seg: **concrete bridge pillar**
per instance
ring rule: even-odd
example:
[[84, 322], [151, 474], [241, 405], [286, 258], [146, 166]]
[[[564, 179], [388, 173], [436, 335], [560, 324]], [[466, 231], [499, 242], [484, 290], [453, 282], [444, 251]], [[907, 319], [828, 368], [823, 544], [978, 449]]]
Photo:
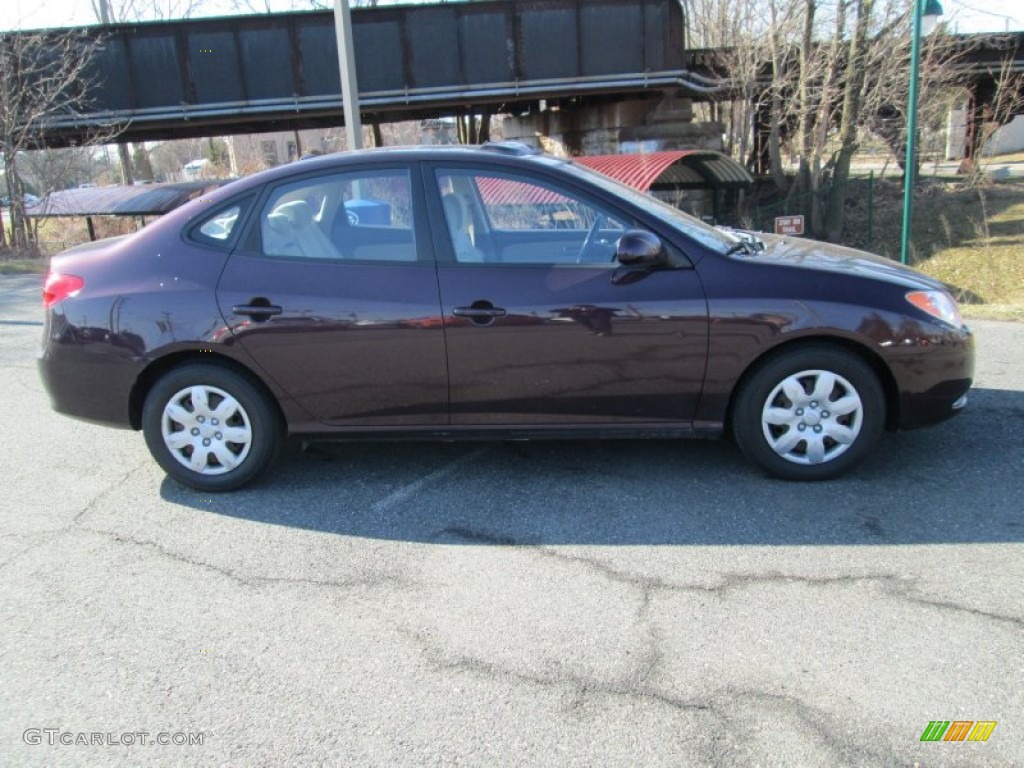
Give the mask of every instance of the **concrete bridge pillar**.
[[554, 154], [568, 156], [647, 152], [681, 149], [709, 149], [722, 151], [723, 125], [712, 122], [693, 122], [692, 100], [667, 91], [659, 99], [638, 99], [582, 104], [567, 100], [540, 101], [536, 110], [521, 116], [506, 118], [503, 124], [503, 137], [538, 147]]
[[998, 127], [998, 122], [994, 122], [996, 118], [993, 107], [996, 99], [997, 83], [993, 81], [977, 81], [972, 83], [968, 90], [969, 97], [967, 106], [963, 153], [963, 158], [958, 172], [967, 174], [972, 173], [977, 169], [980, 155], [985, 142]]

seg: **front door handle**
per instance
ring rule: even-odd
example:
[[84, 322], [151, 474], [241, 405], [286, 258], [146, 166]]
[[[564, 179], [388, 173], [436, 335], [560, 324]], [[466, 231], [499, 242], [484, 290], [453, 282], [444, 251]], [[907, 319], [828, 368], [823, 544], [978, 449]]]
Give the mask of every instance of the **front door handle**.
[[251, 317], [255, 320], [266, 320], [273, 316], [282, 314], [283, 310], [280, 306], [270, 304], [268, 300], [259, 301], [254, 299], [252, 303], [241, 305], [236, 305], [232, 307], [232, 312], [237, 315], [246, 315]]

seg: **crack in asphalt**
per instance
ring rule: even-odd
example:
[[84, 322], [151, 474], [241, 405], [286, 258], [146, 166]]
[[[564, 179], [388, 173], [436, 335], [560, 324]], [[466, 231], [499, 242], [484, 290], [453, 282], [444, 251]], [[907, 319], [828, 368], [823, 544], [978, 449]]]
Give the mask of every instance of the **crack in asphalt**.
[[872, 574], [825, 577], [814, 577], [772, 572], [756, 574], [720, 574], [721, 583], [714, 585], [682, 584], [620, 570], [601, 560], [562, 552], [534, 541], [519, 539], [504, 534], [461, 526], [448, 526], [435, 535], [434, 540], [448, 536], [452, 536], [467, 542], [528, 549], [542, 557], [579, 565], [611, 581], [643, 590], [692, 591], [707, 593], [717, 593], [761, 583], [801, 583], [813, 585], [825, 585], [871, 581], [884, 582], [898, 581], [899, 577], [894, 574]]
[[[848, 728], [827, 711], [815, 707], [795, 696], [754, 689], [730, 687], [719, 689], [706, 697], [689, 698], [660, 690], [653, 680], [654, 668], [647, 664], [643, 673], [636, 675], [632, 684], [602, 681], [564, 670], [562, 676], [549, 676], [526, 672], [446, 649], [426, 632], [399, 627], [398, 632], [414, 643], [428, 665], [439, 671], [479, 675], [513, 684], [571, 691], [573, 695], [565, 709], [568, 713], [581, 709], [589, 699], [596, 696], [649, 702], [665, 706], [679, 713], [709, 715], [717, 719], [711, 751], [723, 760], [710, 760], [708, 764], [727, 763], [735, 756], [737, 741], [749, 741], [750, 754], [757, 754], [760, 741], [754, 736], [743, 738], [751, 723], [751, 718], [734, 714], [745, 699], [768, 711], [771, 719], [778, 720], [780, 709], [794, 719], [825, 749], [844, 764], [900, 764], [899, 756], [880, 747], [881, 739], [867, 736], [857, 739], [848, 735]], [[645, 592], [638, 613], [643, 614], [649, 610], [649, 592]]]
[[902, 593], [898, 597], [918, 604], [952, 612], [963, 613], [981, 618], [1011, 625], [1019, 629], [1024, 629], [1024, 618], [986, 611], [946, 601], [930, 599], [919, 595]]
[[137, 466], [130, 469], [121, 477], [113, 481], [99, 490], [95, 496], [80, 510], [73, 516], [70, 522], [57, 528], [38, 533], [44, 536], [43, 540], [20, 549], [8, 558], [0, 563], [0, 570], [12, 564], [25, 555], [50, 543], [53, 539], [69, 533], [78, 528], [79, 521], [86, 514], [94, 509], [98, 503], [109, 496], [112, 492], [126, 483], [133, 473], [142, 468], [147, 462], [140, 462]]
[[873, 574], [818, 577], [787, 574], [775, 571], [750, 574], [727, 573], [717, 575], [721, 582], [713, 585], [687, 584], [667, 581], [660, 578], [631, 573], [617, 569], [605, 562], [577, 555], [571, 555], [546, 547], [540, 547], [536, 549], [542, 556], [566, 562], [578, 564], [614, 582], [643, 589], [658, 590], [673, 592], [694, 592], [716, 594], [760, 584], [790, 584], [797, 583], [815, 586], [829, 586], [835, 584], [851, 584], [871, 581], [885, 583], [899, 580], [898, 576], [891, 574]]
[[[783, 717], [787, 714], [802, 725], [822, 747], [831, 751], [830, 763], [850, 765], [899, 765], [906, 762], [888, 750], [878, 749], [883, 740], [880, 734], [865, 734], [862, 727], [855, 732], [861, 737], [856, 739], [850, 735], [849, 723], [838, 719], [827, 711], [817, 708], [790, 694], [783, 694], [748, 688], [727, 687], [719, 690], [713, 698], [721, 701], [718, 705], [731, 725], [726, 729], [735, 736], [749, 730], [751, 723], [750, 717], [736, 718], [729, 712], [742, 706], [743, 700], [750, 700], [755, 707], [767, 709], [774, 727], [785, 727], [780, 721], [779, 709]], [[753, 755], [758, 754], [762, 741], [755, 737], [750, 739], [749, 748]]]
[[[8, 566], [26, 554], [45, 545], [55, 537], [77, 530], [88, 531], [120, 543], [130, 543], [150, 548], [162, 555], [180, 562], [209, 570], [230, 578], [241, 584], [254, 586], [258, 583], [271, 584], [300, 584], [336, 588], [372, 587], [387, 584], [407, 587], [407, 581], [394, 577], [379, 577], [350, 580], [325, 580], [259, 576], [255, 575], [245, 577], [235, 571], [177, 553], [153, 541], [137, 539], [114, 532], [82, 525], [81, 520], [120, 488], [128, 483], [134, 474], [149, 464], [149, 460], [143, 460], [104, 487], [74, 515], [68, 524], [48, 532], [48, 537], [44, 540], [21, 549], [0, 563], [0, 569]], [[463, 454], [463, 455], [387, 495], [373, 505], [373, 511], [380, 513], [405, 502], [428, 485], [446, 477], [464, 465], [473, 461], [491, 449], [489, 445]], [[467, 530], [464, 535], [473, 535]]]
[[821, 577], [804, 576], [774, 572], [747, 574], [719, 574], [720, 583], [712, 585], [682, 584], [620, 570], [598, 559], [564, 553], [555, 549], [500, 533], [459, 526], [449, 526], [442, 530], [436, 538], [450, 536], [470, 543], [496, 545], [528, 549], [539, 556], [578, 565], [613, 582], [640, 590], [641, 600], [649, 602], [651, 591], [684, 592], [696, 592], [719, 595], [725, 592], [761, 584], [802, 584], [812, 586], [826, 586], [875, 582], [882, 585], [886, 594], [893, 598], [947, 611], [956, 612], [1009, 625], [1016, 628], [1024, 628], [1024, 618], [982, 610], [949, 601], [930, 599], [914, 592], [910, 585], [905, 585], [906, 580], [893, 573], [883, 573]]
[[716, 585], [680, 584], [620, 571], [603, 562], [580, 556], [569, 555], [547, 548], [537, 548], [543, 555], [567, 562], [575, 562], [613, 581], [647, 590], [662, 590], [672, 592], [699, 592], [715, 594], [759, 584], [801, 584], [813, 586], [825, 586], [874, 582], [881, 584], [886, 594], [893, 598], [939, 609], [965, 613], [974, 616], [1012, 625], [1018, 628], [1024, 628], [1024, 618], [986, 611], [948, 601], [930, 599], [914, 592], [910, 585], [905, 585], [906, 580], [895, 574], [885, 573], [823, 577], [803, 576], [773, 572], [750, 574], [720, 574], [721, 583]]
[[528, 549], [539, 556], [578, 565], [613, 582], [640, 590], [641, 600], [649, 601], [651, 591], [684, 592], [697, 592], [717, 595], [729, 591], [762, 584], [801, 584], [813, 586], [825, 586], [871, 582], [880, 583], [890, 597], [938, 609], [961, 613], [1006, 624], [1018, 628], [1024, 628], [1024, 618], [982, 610], [948, 601], [930, 599], [915, 593], [909, 585], [903, 585], [906, 580], [893, 573], [884, 573], [822, 577], [802, 576], [777, 572], [749, 574], [719, 574], [720, 583], [714, 585], [682, 584], [620, 570], [601, 560], [562, 552], [533, 541], [520, 539], [497, 532], [460, 526], [447, 526], [433, 538], [455, 537], [469, 543], [493, 545]]
[[63, 529], [69, 530], [80, 522], [84, 516], [95, 509], [100, 502], [112, 494], [113, 492], [127, 483], [133, 474], [149, 464], [148, 460], [137, 462], [137, 465], [129, 469], [119, 478], [111, 482], [104, 488], [73, 517], [71, 523]]
[[160, 556], [182, 564], [197, 567], [210, 572], [218, 574], [244, 586], [255, 587], [262, 585], [302, 585], [342, 589], [371, 588], [385, 586], [408, 587], [406, 580], [393, 576], [377, 576], [355, 579], [340, 579], [342, 580], [266, 576], [254, 575], [244, 576], [230, 569], [175, 552], [154, 541], [127, 536], [111, 531], [82, 526], [78, 529], [101, 536], [116, 543], [133, 545], [154, 552]]
[[[703, 714], [716, 719], [710, 752], [708, 764], [727, 764], [734, 761], [737, 746], [746, 746], [755, 756], [761, 743], [754, 735], [744, 739], [744, 733], [749, 730], [751, 719], [735, 713], [745, 698], [766, 711], [771, 720], [778, 720], [780, 709], [799, 723], [821, 747], [828, 750], [843, 764], [869, 764], [892, 765], [901, 763], [899, 756], [879, 747], [881, 739], [867, 736], [857, 739], [848, 735], [846, 726], [826, 711], [818, 709], [792, 695], [732, 687], [720, 689], [705, 697], [689, 698], [660, 690], [650, 678], [630, 685], [603, 681], [566, 671], [562, 676], [547, 676], [518, 670], [445, 649], [425, 632], [399, 628], [398, 632], [413, 642], [428, 665], [441, 673], [452, 672], [482, 676], [511, 684], [532, 686], [544, 689], [563, 689], [573, 694], [565, 709], [567, 713], [579, 711], [593, 696], [659, 704], [681, 714]], [[749, 745], [736, 744], [749, 741]]]
[[640, 686], [628, 686], [620, 683], [600, 681], [567, 671], [562, 677], [541, 676], [507, 668], [494, 663], [462, 654], [454, 654], [445, 650], [426, 636], [424, 632], [398, 628], [399, 632], [415, 643], [429, 665], [440, 671], [454, 671], [496, 678], [515, 683], [547, 688], [562, 688], [572, 691], [574, 695], [567, 709], [576, 709], [592, 694], [649, 701], [665, 705], [682, 712], [706, 712], [715, 710], [713, 706], [703, 701], [693, 701], [674, 696], [646, 685]]

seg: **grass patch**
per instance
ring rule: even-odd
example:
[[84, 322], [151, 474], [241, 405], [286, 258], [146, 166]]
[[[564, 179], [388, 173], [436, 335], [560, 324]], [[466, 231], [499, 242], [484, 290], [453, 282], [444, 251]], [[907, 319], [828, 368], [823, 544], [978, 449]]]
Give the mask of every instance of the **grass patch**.
[[1017, 152], [1006, 154], [982, 157], [982, 165], [988, 164], [1007, 163], [1017, 163], [1024, 162], [1024, 152]]
[[[948, 284], [968, 315], [988, 318], [1024, 320], [1024, 179], [975, 186], [937, 181], [923, 182], [915, 194], [910, 262], [917, 269]], [[898, 259], [902, 221], [902, 190], [897, 181], [875, 183], [874, 218], [874, 236], [871, 243], [865, 242], [866, 222], [863, 190], [854, 194], [846, 229], [850, 243]]]
[[47, 266], [47, 261], [40, 259], [0, 259], [0, 274], [41, 274], [45, 273]]
[[0, 274], [41, 274], [46, 272], [49, 260], [44, 256], [32, 256], [12, 250], [0, 251]]

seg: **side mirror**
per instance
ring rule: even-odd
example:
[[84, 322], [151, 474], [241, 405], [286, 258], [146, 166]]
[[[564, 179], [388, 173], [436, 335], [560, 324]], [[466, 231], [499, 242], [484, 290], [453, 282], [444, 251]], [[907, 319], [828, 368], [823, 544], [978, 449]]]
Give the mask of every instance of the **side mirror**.
[[661, 239], [649, 231], [633, 229], [625, 232], [619, 240], [616, 250], [616, 260], [623, 266], [655, 267], [668, 265], [668, 255]]

